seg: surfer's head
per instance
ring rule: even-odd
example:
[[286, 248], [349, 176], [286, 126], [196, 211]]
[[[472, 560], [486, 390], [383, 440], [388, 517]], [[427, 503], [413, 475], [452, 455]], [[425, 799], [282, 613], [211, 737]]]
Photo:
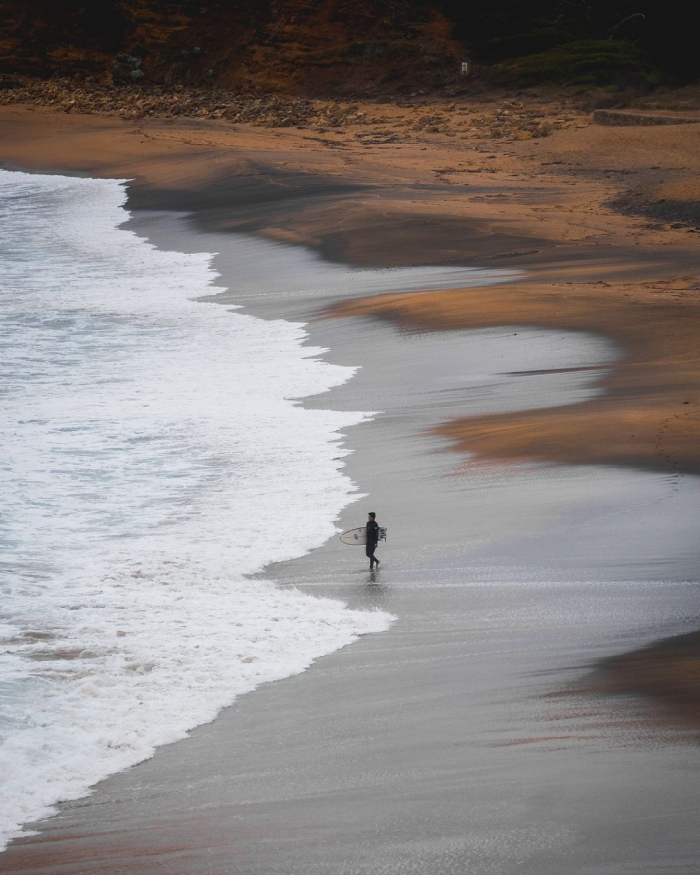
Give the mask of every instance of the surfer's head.
[[374, 512], [369, 512], [368, 515], [370, 518], [374, 520], [376, 517], [376, 513]]

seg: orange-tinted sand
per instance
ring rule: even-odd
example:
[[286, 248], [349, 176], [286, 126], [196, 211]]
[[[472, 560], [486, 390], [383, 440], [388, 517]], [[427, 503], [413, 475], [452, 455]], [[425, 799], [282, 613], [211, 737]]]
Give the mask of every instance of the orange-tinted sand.
[[345, 302], [332, 308], [332, 316], [373, 316], [393, 320], [405, 328], [434, 330], [486, 328], [501, 325], [531, 326], [599, 332], [613, 338], [625, 353], [623, 360], [600, 380], [603, 396], [572, 406], [472, 418], [448, 422], [438, 430], [456, 443], [457, 448], [490, 459], [629, 464], [659, 469], [700, 472], [700, 306], [694, 277], [669, 282], [629, 283], [517, 283], [479, 288], [385, 296]]
[[[200, 119], [138, 119], [70, 114], [46, 107], [0, 106], [0, 159], [8, 166], [50, 170], [78, 170], [101, 176], [131, 178], [133, 196], [147, 199], [150, 189], [171, 194], [175, 208], [187, 209], [193, 192], [215, 197], [229, 185], [251, 180], [273, 196], [252, 221], [238, 189], [207, 215], [208, 227], [246, 231], [315, 247], [325, 255], [366, 267], [455, 262], [526, 271], [525, 281], [477, 289], [395, 295], [338, 305], [332, 315], [386, 317], [413, 329], [443, 330], [511, 324], [582, 330], [607, 335], [619, 344], [625, 357], [601, 382], [603, 397], [570, 407], [452, 421], [440, 429], [458, 448], [485, 458], [638, 465], [664, 470], [700, 471], [700, 235], [691, 225], [672, 221], [674, 209], [699, 209], [700, 125], [623, 128], [594, 125], [590, 116], [560, 102], [531, 102], [552, 134], [535, 140], [507, 118], [523, 110], [467, 101], [457, 105], [365, 106], [367, 123], [330, 130], [255, 127]], [[653, 211], [671, 210], [665, 222], [623, 213], [650, 204]], [[432, 112], [442, 117], [437, 134], [425, 122]]]
[[693, 632], [660, 641], [648, 647], [618, 656], [604, 661], [595, 679], [602, 689], [615, 692], [626, 692], [630, 691], [651, 697], [666, 704], [681, 721], [695, 727], [700, 726], [700, 632]]

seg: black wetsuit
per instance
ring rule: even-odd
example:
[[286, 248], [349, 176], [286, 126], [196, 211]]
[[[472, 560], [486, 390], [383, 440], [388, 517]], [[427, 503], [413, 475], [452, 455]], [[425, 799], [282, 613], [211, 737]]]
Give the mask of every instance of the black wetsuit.
[[366, 546], [366, 555], [370, 561], [370, 569], [372, 569], [375, 562], [379, 565], [379, 560], [375, 557], [374, 553], [377, 546], [379, 535], [379, 526], [375, 520], [370, 520], [366, 526], [367, 539]]

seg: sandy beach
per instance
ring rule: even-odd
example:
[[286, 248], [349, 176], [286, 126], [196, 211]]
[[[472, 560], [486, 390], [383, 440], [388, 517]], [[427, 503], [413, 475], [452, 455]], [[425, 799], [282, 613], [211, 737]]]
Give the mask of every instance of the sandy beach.
[[[130, 227], [162, 249], [219, 253], [213, 262], [228, 290], [219, 300], [257, 316], [309, 322], [309, 345], [326, 349], [326, 361], [362, 367], [352, 381], [305, 402], [308, 407], [380, 411], [374, 420], [347, 429], [348, 472], [365, 498], [342, 511], [339, 528], [360, 525], [368, 508], [391, 530], [380, 573], [370, 578], [362, 558], [333, 540], [299, 560], [269, 567], [262, 576], [362, 608], [380, 607], [399, 618], [391, 628], [322, 659], [301, 675], [260, 687], [181, 742], [160, 748], [152, 759], [100, 783], [89, 798], [69, 805], [0, 855], [1, 873], [412, 873], [691, 873], [697, 870], [697, 711], [685, 706], [697, 691], [697, 640], [700, 382], [697, 270], [700, 239], [691, 223], [644, 215], [645, 203], [693, 200], [700, 126], [610, 128], [570, 109], [549, 108], [554, 130], [540, 139], [454, 137], [415, 131], [407, 109], [389, 144], [367, 126], [336, 131], [282, 130], [197, 120], [126, 120], [12, 106], [0, 108], [0, 159], [5, 167], [129, 179]], [[676, 671], [665, 646], [659, 662], [649, 645], [675, 635]], [[678, 684], [673, 695], [659, 695], [671, 682], [648, 683], [651, 663]], [[599, 663], [615, 678], [603, 688], [585, 684]], [[483, 285], [469, 268], [497, 271]], [[367, 109], [391, 119], [396, 107]]]
[[[466, 264], [521, 271], [524, 278], [494, 299], [490, 292], [395, 299], [339, 305], [335, 314], [393, 317], [406, 327], [437, 329], [480, 327], [513, 323], [594, 331], [612, 338], [626, 350], [625, 363], [606, 378], [607, 398], [590, 406], [549, 416], [449, 424], [447, 432], [461, 448], [496, 457], [642, 464], [665, 470], [697, 470], [700, 441], [697, 276], [698, 238], [693, 224], [673, 221], [673, 209], [688, 212], [696, 197], [698, 126], [610, 127], [592, 124], [591, 117], [548, 105], [550, 124], [562, 126], [546, 138], [481, 140], [417, 134], [402, 111], [395, 143], [368, 143], [366, 129], [324, 133], [260, 128], [197, 120], [143, 119], [132, 122], [112, 118], [66, 115], [47, 108], [7, 107], [1, 111], [4, 166], [78, 170], [104, 176], [132, 178], [130, 205], [192, 212], [199, 229], [238, 231], [311, 246], [324, 257], [363, 267], [392, 267], [416, 264]], [[621, 203], [642, 213], [652, 205], [669, 213], [666, 223], [624, 213]]]

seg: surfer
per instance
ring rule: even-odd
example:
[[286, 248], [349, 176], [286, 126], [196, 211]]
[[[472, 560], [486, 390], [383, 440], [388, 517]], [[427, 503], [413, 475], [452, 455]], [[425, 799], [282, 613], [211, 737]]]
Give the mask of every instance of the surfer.
[[376, 521], [376, 515], [373, 511], [368, 513], [368, 521], [366, 527], [366, 555], [370, 561], [370, 571], [374, 570], [374, 562], [379, 569], [380, 562], [374, 554], [379, 538], [379, 527]]

